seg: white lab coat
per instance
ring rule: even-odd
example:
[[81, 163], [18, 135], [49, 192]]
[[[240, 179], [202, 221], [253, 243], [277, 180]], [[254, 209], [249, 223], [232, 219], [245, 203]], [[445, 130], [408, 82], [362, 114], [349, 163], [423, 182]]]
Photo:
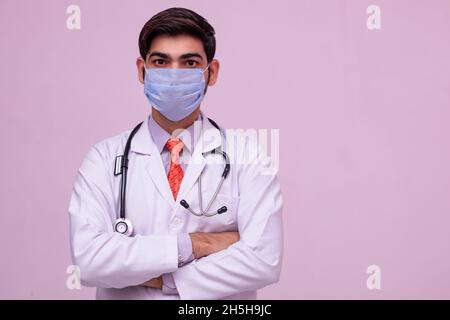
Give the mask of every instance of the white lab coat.
[[[203, 157], [202, 153], [213, 149], [221, 143], [221, 139], [199, 139], [191, 159], [197, 162], [188, 164], [176, 202], [173, 198], [162, 161], [149, 133], [148, 116], [134, 137], [130, 148], [126, 200], [126, 212], [134, 227], [134, 237], [129, 237], [113, 232], [113, 224], [119, 214], [119, 198], [120, 176], [113, 176], [115, 157], [123, 153], [126, 140], [132, 129], [93, 145], [82, 162], [77, 174], [69, 206], [71, 250], [74, 262], [80, 269], [82, 285], [97, 287], [97, 299], [257, 299], [257, 289], [278, 281], [280, 273], [283, 247], [282, 226], [282, 198], [276, 175], [261, 175], [259, 171], [262, 164], [231, 164], [231, 170], [211, 208], [215, 210], [224, 205], [228, 207], [228, 212], [212, 217], [196, 217], [179, 204], [180, 199], [186, 199], [194, 210], [198, 210], [198, 178], [202, 170], [203, 207], [205, 207], [216, 188], [223, 170], [223, 163], [207, 160], [216, 156]], [[178, 269], [177, 233], [216, 232], [221, 231], [240, 231], [240, 240], [225, 250], [194, 261]], [[164, 295], [160, 289], [138, 286], [146, 281], [164, 273], [172, 273], [179, 295]], [[219, 132], [203, 116], [203, 129], [214, 130], [220, 138]], [[246, 150], [248, 140], [241, 140], [236, 148]]]

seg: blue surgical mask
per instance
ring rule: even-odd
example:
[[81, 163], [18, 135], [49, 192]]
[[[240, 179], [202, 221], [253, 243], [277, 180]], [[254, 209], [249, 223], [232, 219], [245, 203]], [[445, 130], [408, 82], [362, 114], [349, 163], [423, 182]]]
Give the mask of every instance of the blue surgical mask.
[[204, 96], [205, 90], [205, 85], [204, 72], [209, 68], [209, 64], [203, 71], [201, 68], [189, 69], [163, 68], [145, 68], [144, 92], [151, 105], [168, 119], [172, 121], [179, 121], [185, 118], [193, 112], [200, 104]]

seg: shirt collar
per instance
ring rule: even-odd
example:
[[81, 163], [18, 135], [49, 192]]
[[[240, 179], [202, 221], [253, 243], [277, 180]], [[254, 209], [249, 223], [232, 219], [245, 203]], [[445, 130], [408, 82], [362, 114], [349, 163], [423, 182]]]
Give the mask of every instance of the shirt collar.
[[[203, 116], [201, 112], [197, 119], [187, 128], [178, 133], [177, 137], [179, 137], [184, 142], [184, 147], [192, 154], [194, 147], [197, 143], [202, 129], [202, 124]], [[150, 134], [159, 153], [161, 154], [164, 149], [166, 143], [171, 136], [168, 132], [163, 129], [150, 115], [148, 119], [148, 127]]]

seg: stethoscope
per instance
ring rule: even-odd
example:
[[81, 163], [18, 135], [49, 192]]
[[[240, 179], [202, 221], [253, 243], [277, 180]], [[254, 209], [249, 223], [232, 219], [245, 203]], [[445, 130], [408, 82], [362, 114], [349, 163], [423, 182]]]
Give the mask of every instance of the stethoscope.
[[[125, 208], [128, 162], [128, 155], [132, 140], [134, 136], [143, 123], [142, 121], [132, 130], [126, 142], [123, 155], [116, 156], [115, 165], [114, 176], [121, 175], [120, 194], [120, 217], [113, 224], [114, 231], [127, 236], [131, 236], [133, 232], [133, 226], [130, 220], [126, 218]], [[217, 210], [212, 212], [208, 212], [210, 209], [230, 171], [230, 163], [229, 158], [225, 151], [224, 152], [220, 146], [210, 151], [202, 153], [204, 157], [211, 154], [219, 154], [223, 157], [225, 164], [219, 183], [214, 193], [205, 210], [203, 209], [201, 183], [202, 172], [198, 179], [198, 183], [199, 213], [193, 210], [185, 199], [180, 200], [180, 204], [192, 214], [196, 216], [201, 216], [210, 217], [227, 212], [227, 206], [222, 206]], [[216, 122], [209, 118], [208, 119], [215, 128], [219, 130], [222, 138], [222, 144], [223, 146], [224, 139], [222, 131]]]

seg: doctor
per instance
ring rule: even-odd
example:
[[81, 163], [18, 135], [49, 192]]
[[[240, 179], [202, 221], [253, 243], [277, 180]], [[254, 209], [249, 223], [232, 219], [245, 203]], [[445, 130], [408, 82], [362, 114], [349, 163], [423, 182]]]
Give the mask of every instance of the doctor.
[[[283, 247], [282, 226], [282, 201], [280, 187], [275, 174], [261, 174], [262, 163], [258, 161], [243, 161], [239, 156], [228, 157], [231, 139], [216, 122], [208, 119], [200, 110], [200, 104], [209, 86], [214, 85], [218, 77], [219, 63], [215, 58], [215, 31], [203, 17], [190, 10], [181, 8], [171, 8], [156, 14], [144, 26], [139, 37], [140, 56], [137, 60], [138, 76], [151, 107], [151, 113], [136, 130], [129, 130], [93, 145], [82, 162], [77, 174], [69, 206], [71, 251], [74, 262], [80, 269], [81, 280], [84, 285], [97, 287], [97, 299], [256, 299], [258, 289], [278, 281], [280, 273]], [[234, 139], [234, 147], [237, 152], [251, 148], [247, 139]], [[131, 135], [128, 157], [128, 170], [122, 166], [121, 156]], [[126, 190], [122, 185], [126, 173]]]

